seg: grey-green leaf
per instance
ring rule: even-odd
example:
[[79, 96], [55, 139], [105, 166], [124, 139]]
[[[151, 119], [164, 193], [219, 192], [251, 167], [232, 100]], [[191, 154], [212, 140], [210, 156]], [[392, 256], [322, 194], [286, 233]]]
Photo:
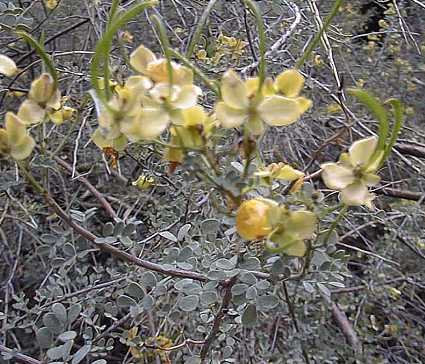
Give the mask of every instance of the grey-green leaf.
[[73, 358], [71, 364], [79, 364], [87, 355], [90, 351], [91, 349], [91, 345], [89, 344], [87, 345], [85, 345], [78, 350], [73, 356]]
[[62, 322], [62, 323], [66, 323], [67, 321], [67, 312], [65, 307], [61, 302], [60, 304], [59, 302], [52, 305], [52, 312], [54, 313], [58, 320]]
[[126, 289], [126, 293], [130, 296], [138, 300], [142, 299], [145, 295], [145, 293], [143, 289], [138, 283], [134, 282], [130, 282]]
[[179, 300], [178, 306], [179, 304], [180, 309], [186, 312], [194, 311], [198, 306], [199, 302], [199, 297], [196, 295], [191, 295], [183, 297]]
[[46, 327], [42, 327], [36, 332], [36, 336], [39, 346], [42, 348], [48, 348], [52, 345], [53, 341], [53, 339], [51, 331]]
[[77, 319], [81, 312], [82, 308], [81, 304], [77, 303], [76, 303], [72, 305], [71, 305], [68, 310], [68, 319], [69, 323], [72, 323]]
[[122, 307], [126, 307], [134, 305], [138, 304], [137, 303], [134, 299], [126, 295], [122, 295], [118, 297], [117, 302], [118, 306]]
[[252, 327], [256, 325], [257, 319], [257, 310], [255, 305], [253, 304], [249, 304], [246, 308], [242, 315], [242, 322], [243, 326], [248, 327]]
[[74, 331], [66, 331], [58, 336], [58, 339], [63, 342], [67, 342], [67, 341], [75, 339], [77, 337], [77, 333]]

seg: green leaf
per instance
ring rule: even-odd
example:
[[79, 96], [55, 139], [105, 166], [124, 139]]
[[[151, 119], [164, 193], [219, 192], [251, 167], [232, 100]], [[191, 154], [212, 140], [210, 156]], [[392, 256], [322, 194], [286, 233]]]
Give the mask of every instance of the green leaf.
[[210, 305], [216, 302], [217, 302], [218, 298], [217, 292], [215, 291], [205, 291], [201, 293], [200, 299], [203, 305]]
[[247, 284], [235, 284], [231, 289], [231, 293], [234, 295], [240, 295], [246, 292], [249, 287]]
[[82, 346], [73, 356], [73, 358], [71, 364], [79, 364], [87, 355], [90, 352], [91, 348], [91, 344], [89, 344]]
[[147, 9], [149, 7], [155, 6], [158, 2], [157, 0], [149, 0], [139, 4], [135, 5], [123, 14], [111, 21], [106, 31], [97, 44], [95, 50], [95, 54], [92, 60], [90, 71], [91, 83], [97, 95], [102, 102], [106, 104], [106, 98], [105, 91], [100, 88], [99, 81], [99, 70], [103, 71], [104, 84], [106, 89], [109, 83], [109, 69], [108, 60], [113, 39], [118, 30], [124, 26], [130, 21]]
[[177, 242], [178, 240], [176, 236], [170, 232], [168, 231], [162, 231], [164, 232], [160, 232], [159, 235], [168, 240], [169, 240], [173, 242]]
[[390, 135], [389, 141], [386, 145], [386, 147], [383, 158], [381, 164], [385, 162], [385, 161], [391, 153], [392, 149], [396, 142], [399, 134], [404, 122], [404, 106], [400, 100], [393, 98], [385, 101], [392, 106], [392, 114], [393, 112], [395, 122]]
[[144, 310], [148, 311], [152, 309], [155, 303], [154, 298], [150, 295], [146, 295], [143, 299], [141, 303], [143, 307]]
[[141, 277], [140, 280], [146, 289], [150, 289], [155, 287], [157, 282], [155, 275], [151, 272], [144, 272]]
[[385, 150], [386, 143], [389, 131], [389, 123], [388, 116], [387, 112], [379, 100], [375, 97], [366, 91], [361, 89], [349, 89], [348, 93], [353, 96], [361, 103], [366, 106], [373, 116], [379, 123], [378, 136], [379, 138], [378, 143], [377, 150]]
[[186, 54], [186, 56], [189, 60], [193, 54], [196, 44], [198, 44], [202, 33], [202, 31], [205, 25], [209, 15], [218, 0], [210, 0], [197, 24], [197, 25], [193, 34], [187, 47]]
[[25, 40], [30, 46], [34, 48], [37, 53], [43, 61], [48, 71], [52, 77], [54, 81], [54, 85], [56, 89], [58, 82], [58, 77], [55, 65], [51, 58], [46, 52], [44, 48], [44, 45], [40, 43], [36, 40], [29, 34], [23, 31], [17, 31], [17, 34]]
[[229, 260], [224, 258], [219, 258], [215, 263], [217, 268], [219, 269], [226, 270], [230, 270], [234, 268], [235, 266], [236, 265]]
[[58, 340], [62, 341], [63, 342], [67, 342], [67, 341], [75, 339], [77, 337], [77, 333], [74, 331], [66, 331], [58, 336]]
[[179, 300], [178, 305], [181, 310], [185, 312], [189, 312], [193, 311], [198, 307], [199, 301], [199, 297], [196, 295], [190, 295], [183, 297]]
[[55, 347], [48, 349], [46, 355], [47, 353], [48, 358], [54, 360], [62, 358], [63, 354], [63, 346], [61, 345], [62, 346]]
[[56, 303], [52, 305], [52, 311], [55, 315], [57, 319], [63, 323], [66, 323], [67, 321], [67, 312], [65, 306], [61, 303]]
[[134, 305], [137, 305], [137, 302], [132, 298], [126, 295], [120, 295], [117, 299], [117, 305], [121, 307], [126, 307]]
[[248, 327], [253, 327], [256, 325], [257, 321], [257, 310], [255, 305], [253, 304], [249, 304], [244, 311], [241, 318], [243, 326]]
[[77, 319], [81, 312], [82, 308], [81, 304], [77, 303], [76, 303], [72, 305], [71, 305], [68, 310], [68, 319], [69, 323], [72, 323]]
[[276, 296], [272, 295], [265, 295], [257, 298], [257, 302], [258, 308], [259, 310], [264, 311], [270, 310], [278, 306], [279, 302], [278, 298]]
[[188, 224], [184, 224], [179, 230], [177, 236], [178, 241], [180, 241], [184, 240], [185, 237], [188, 236], [188, 233], [192, 226], [191, 224], [187, 223]]
[[41, 349], [42, 348], [49, 348], [53, 343], [53, 339], [51, 331], [46, 327], [43, 327], [36, 331], [36, 338]]
[[142, 299], [145, 295], [145, 292], [142, 287], [138, 284], [134, 282], [131, 282], [127, 287], [126, 289], [126, 293], [130, 296], [138, 300]]
[[56, 316], [56, 315], [50, 312], [44, 315], [42, 319], [44, 325], [53, 333], [58, 333], [62, 331], [63, 325]]

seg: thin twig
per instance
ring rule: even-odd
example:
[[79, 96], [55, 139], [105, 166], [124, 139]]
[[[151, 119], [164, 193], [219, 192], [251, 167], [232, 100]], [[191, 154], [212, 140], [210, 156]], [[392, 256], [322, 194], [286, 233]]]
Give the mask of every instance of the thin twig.
[[205, 362], [208, 352], [212, 344], [216, 338], [220, 329], [221, 323], [226, 315], [231, 301], [232, 295], [231, 290], [233, 286], [237, 280], [237, 276], [236, 276], [229, 279], [226, 283], [225, 290], [221, 306], [214, 320], [212, 328], [201, 349], [200, 355], [201, 363]]
[[44, 364], [44, 362], [38, 360], [21, 353], [18, 352], [5, 346], [0, 344], [0, 353], [4, 353], [9, 355], [14, 359], [19, 362], [29, 364]]

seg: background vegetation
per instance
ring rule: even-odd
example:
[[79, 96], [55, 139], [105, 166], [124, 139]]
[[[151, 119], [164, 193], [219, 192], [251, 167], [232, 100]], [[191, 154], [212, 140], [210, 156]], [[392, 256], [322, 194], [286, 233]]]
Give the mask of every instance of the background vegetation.
[[[34, 172], [73, 220], [97, 237], [95, 244], [108, 243], [143, 260], [130, 262], [98, 249], [87, 235], [77, 233], [61, 220], [19, 174], [11, 161], [0, 160], [0, 362], [113, 364], [126, 363], [322, 363], [425, 363], [424, 210], [425, 106], [424, 102], [425, 3], [418, 0], [371, 1], [363, 0], [346, 1], [303, 70], [306, 78], [306, 95], [313, 100], [313, 108], [297, 123], [285, 129], [274, 128], [261, 137], [261, 153], [266, 163], [283, 161], [312, 175], [324, 161], [333, 160], [355, 140], [370, 135], [378, 127], [370, 115], [343, 91], [352, 85], [370, 90], [382, 100], [397, 96], [406, 106], [407, 117], [399, 140], [383, 170], [374, 210], [353, 207], [343, 218], [326, 251], [315, 256], [310, 272], [301, 280], [290, 276], [300, 268], [296, 259], [267, 254], [260, 245], [244, 245], [234, 230], [234, 219], [212, 186], [180, 166], [172, 173], [156, 145], [132, 145], [117, 157], [105, 155], [89, 139], [97, 124], [93, 104], [87, 92], [91, 88], [88, 73], [93, 50], [107, 23], [110, 1], [91, 0], [55, 1], [0, 1], [0, 6], [0, 50], [15, 60], [22, 72], [13, 78], [0, 78], [1, 113], [16, 109], [42, 65], [34, 51], [16, 35], [15, 29], [25, 29], [43, 42], [54, 58], [60, 73], [60, 88], [77, 112], [72, 121], [47, 127], [49, 153], [34, 155], [31, 161]], [[216, 1], [192, 60], [212, 78], [219, 78], [230, 66], [247, 75], [256, 73], [257, 33], [253, 17], [239, 1]], [[332, 7], [331, 1], [258, 0], [266, 24], [269, 74], [275, 75], [294, 65]], [[147, 13], [162, 15], [174, 48], [184, 50], [208, 2], [202, 0], [163, 0]], [[130, 51], [142, 43], [159, 53], [160, 48], [148, 17], [140, 16], [119, 33], [111, 53], [114, 79], [119, 80], [129, 73], [125, 62]], [[231, 132], [222, 134], [220, 145], [225, 153], [222, 166], [229, 182], [241, 166], [236, 156], [241, 135]], [[307, 202], [335, 198], [319, 179], [311, 179], [302, 192]], [[142, 190], [130, 184], [142, 174], [154, 178], [153, 187]], [[329, 214], [323, 223], [330, 225], [337, 215]], [[128, 8], [136, 1], [123, 1], [121, 7]], [[206, 105], [212, 107], [211, 95], [207, 94]], [[277, 192], [284, 194], [285, 186], [277, 186]]]

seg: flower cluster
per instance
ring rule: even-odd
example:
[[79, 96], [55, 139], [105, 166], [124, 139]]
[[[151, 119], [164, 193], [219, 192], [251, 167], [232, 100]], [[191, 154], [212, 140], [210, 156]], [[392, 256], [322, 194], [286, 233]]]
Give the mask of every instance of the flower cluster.
[[259, 240], [266, 239], [266, 247], [273, 252], [282, 252], [291, 256], [304, 256], [306, 252], [306, 248], [305, 239], [313, 239], [317, 224], [317, 219], [314, 213], [306, 210], [292, 210], [283, 205], [279, 205], [273, 200], [261, 198], [248, 200], [243, 202], [239, 208], [236, 215], [236, 228], [240, 236], [246, 240]]
[[304, 78], [296, 69], [291, 69], [283, 72], [278, 76], [274, 82], [270, 79], [265, 80], [264, 84], [260, 86], [260, 82], [259, 78], [250, 78], [244, 81], [239, 77], [235, 71], [229, 69], [224, 75], [221, 84], [221, 89], [222, 101], [218, 102], [215, 109], [217, 119], [223, 128], [232, 128], [245, 125], [249, 132], [255, 135], [261, 135], [264, 131], [264, 123], [273, 126], [283, 126], [291, 124], [298, 120], [303, 113], [309, 109], [312, 104], [310, 100], [299, 95], [304, 85]]
[[[125, 149], [128, 141], [136, 142], [142, 140], [151, 140], [157, 138], [171, 125], [183, 128], [203, 123], [206, 118], [203, 108], [197, 104], [198, 97], [202, 95], [201, 89], [193, 84], [193, 72], [188, 68], [173, 62], [168, 63], [165, 58], [157, 58], [154, 53], [141, 44], [130, 56], [130, 65], [137, 74], [130, 76], [122, 86], [118, 85], [113, 88], [113, 95], [105, 105], [92, 90], [92, 94], [97, 107], [99, 127], [91, 138], [100, 148], [111, 147], [117, 150]], [[174, 130], [175, 134], [179, 134]]]
[[375, 195], [369, 192], [368, 187], [374, 186], [379, 183], [380, 179], [376, 172], [382, 160], [383, 152], [377, 152], [378, 139], [375, 137], [370, 137], [354, 142], [347, 153], [342, 153], [337, 163], [326, 163], [322, 165], [322, 178], [327, 187], [334, 190], [340, 191], [340, 198], [343, 203], [348, 206], [358, 206], [365, 205], [370, 208]]
[[[16, 160], [21, 160], [27, 158], [31, 153], [35, 145], [34, 139], [27, 133], [27, 126], [39, 123], [45, 120], [46, 116], [56, 124], [60, 124], [67, 120], [71, 119], [75, 110], [62, 104], [61, 94], [51, 74], [44, 73], [32, 82], [28, 96], [19, 107], [17, 115], [11, 112], [7, 113], [5, 119], [5, 128], [0, 130], [0, 156], [10, 156]], [[10, 77], [17, 72], [17, 67], [13, 60], [6, 56], [0, 54], [0, 73]]]

